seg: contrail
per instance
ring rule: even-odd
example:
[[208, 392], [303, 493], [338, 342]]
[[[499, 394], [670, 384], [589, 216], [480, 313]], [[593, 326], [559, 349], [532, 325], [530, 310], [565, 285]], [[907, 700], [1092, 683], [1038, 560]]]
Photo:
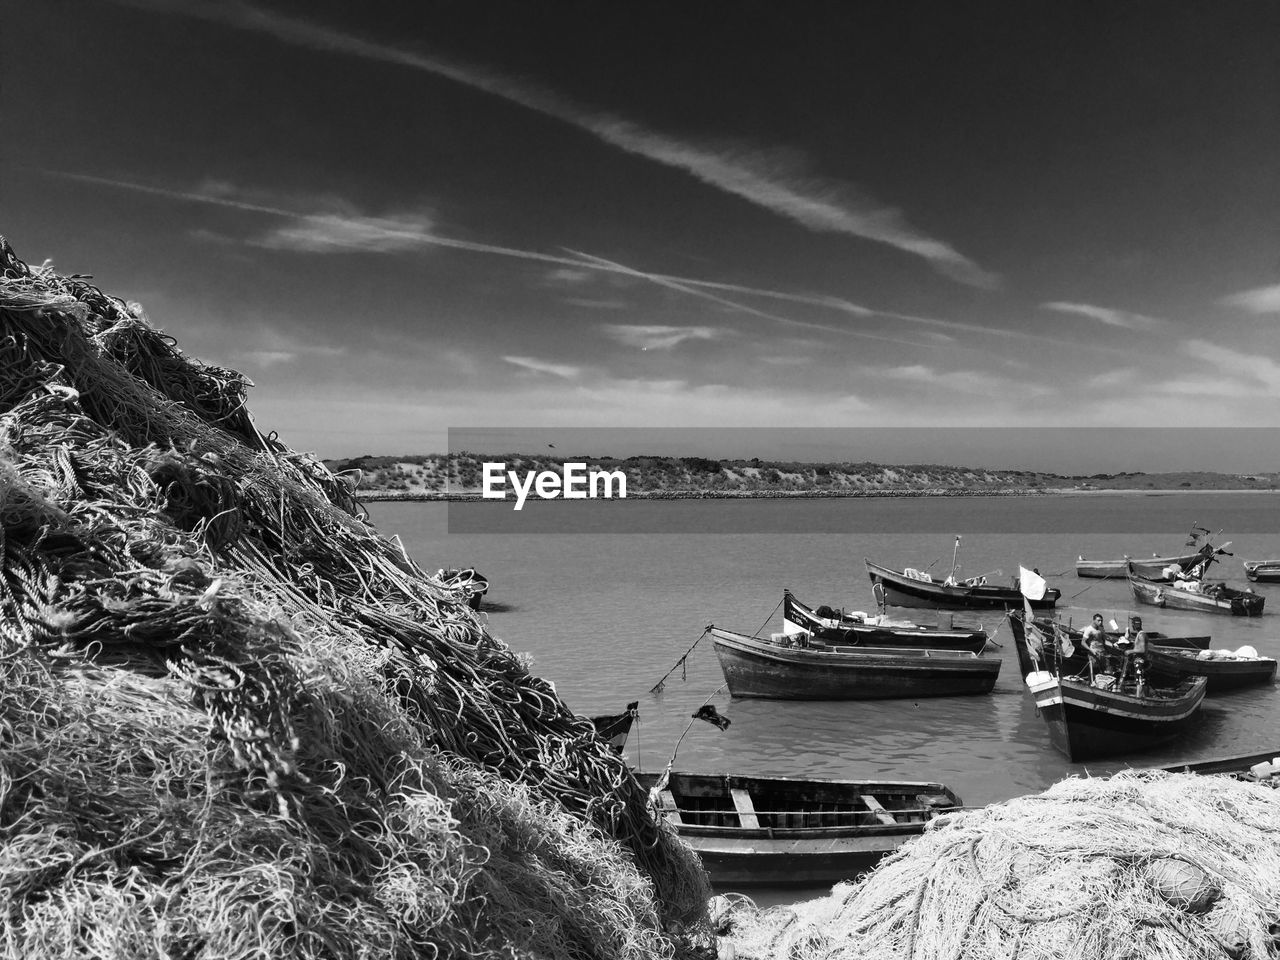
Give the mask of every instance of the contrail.
[[[784, 325], [894, 343], [907, 346], [934, 348], [940, 345], [899, 339], [834, 325], [797, 320], [764, 311], [706, 292], [710, 290], [734, 292], [833, 309], [861, 317], [881, 317], [944, 329], [1036, 341], [1060, 346], [1105, 349], [1089, 342], [1073, 342], [1020, 331], [872, 309], [835, 297], [789, 293], [781, 291], [644, 272], [604, 258], [568, 250], [573, 256], [563, 256], [445, 237], [424, 232], [378, 227], [378, 236], [397, 239], [408, 245], [435, 246], [631, 276], [659, 284], [739, 311]], [[86, 174], [62, 171], [40, 170], [41, 174], [176, 200], [217, 206], [321, 225], [334, 221], [332, 214], [306, 214], [283, 208], [202, 193], [177, 190]], [[948, 349], [971, 350], [975, 348], [951, 344]]]
[[323, 25], [274, 13], [245, 3], [211, 3], [198, 0], [116, 0], [124, 5], [190, 16], [238, 29], [266, 34], [293, 45], [368, 59], [430, 73], [503, 99], [588, 132], [613, 147], [683, 171], [709, 185], [785, 217], [814, 231], [844, 234], [878, 242], [919, 257], [950, 278], [975, 287], [994, 288], [1000, 279], [944, 242], [918, 232], [898, 210], [867, 202], [849, 183], [801, 175], [780, 167], [775, 155], [759, 149], [715, 150], [676, 139], [610, 113], [588, 109], [553, 91], [488, 70], [357, 37]]

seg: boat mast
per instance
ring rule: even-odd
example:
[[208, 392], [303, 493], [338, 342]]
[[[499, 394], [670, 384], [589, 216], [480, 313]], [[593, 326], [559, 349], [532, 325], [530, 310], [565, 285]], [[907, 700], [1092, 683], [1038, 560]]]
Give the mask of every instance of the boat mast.
[[951, 571], [947, 581], [953, 583], [955, 582], [955, 573], [957, 566], [958, 549], [960, 544], [961, 539], [960, 535], [956, 535], [953, 551], [953, 561]]

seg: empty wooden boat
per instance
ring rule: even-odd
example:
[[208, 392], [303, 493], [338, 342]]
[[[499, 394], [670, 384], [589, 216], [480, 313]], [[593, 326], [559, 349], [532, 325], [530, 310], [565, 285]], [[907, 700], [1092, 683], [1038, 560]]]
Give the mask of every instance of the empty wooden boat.
[[965, 650], [980, 654], [987, 645], [988, 635], [983, 629], [944, 629], [858, 612], [848, 614], [827, 607], [811, 608], [797, 600], [790, 590], [784, 590], [783, 613], [783, 630], [788, 633], [806, 632], [816, 639], [833, 645], [903, 647], [943, 650]]
[[1225, 583], [1205, 581], [1181, 581], [1169, 583], [1162, 583], [1149, 580], [1131, 574], [1128, 578], [1132, 593], [1138, 602], [1159, 607], [1242, 616], [1257, 616], [1262, 614], [1266, 598], [1248, 589], [1242, 591], [1229, 587]]
[[825, 886], [854, 878], [923, 830], [931, 819], [961, 806], [960, 798], [941, 783], [786, 778], [673, 772], [665, 775], [637, 773], [637, 778], [650, 792], [657, 809], [701, 858], [715, 886], [723, 891], [745, 886]]
[[1245, 560], [1243, 564], [1247, 578], [1254, 582], [1280, 582], [1280, 560], [1273, 560], [1251, 561]]
[[967, 651], [831, 645], [802, 635], [776, 634], [765, 640], [713, 627], [709, 630], [731, 696], [776, 699], [827, 700], [910, 698], [986, 694], [994, 687], [1002, 661], [987, 659]]
[[1128, 566], [1131, 562], [1135, 571], [1138, 575], [1155, 580], [1163, 579], [1165, 567], [1175, 564], [1184, 569], [1202, 559], [1199, 552], [1185, 555], [1164, 557], [1154, 556], [1145, 559], [1125, 557], [1117, 560], [1104, 560], [1088, 559], [1081, 555], [1077, 560], [1075, 566], [1077, 576], [1084, 578], [1109, 578], [1124, 579], [1128, 574]]
[[[941, 581], [933, 579], [927, 572], [906, 568], [901, 573], [863, 558], [875, 594], [884, 604], [905, 607], [955, 609], [991, 609], [1022, 608], [1024, 598], [1016, 582], [1006, 586], [987, 583], [985, 576], [952, 582], [951, 578]], [[1057, 588], [1048, 588], [1041, 599], [1030, 601], [1034, 609], [1054, 608], [1061, 594]]]

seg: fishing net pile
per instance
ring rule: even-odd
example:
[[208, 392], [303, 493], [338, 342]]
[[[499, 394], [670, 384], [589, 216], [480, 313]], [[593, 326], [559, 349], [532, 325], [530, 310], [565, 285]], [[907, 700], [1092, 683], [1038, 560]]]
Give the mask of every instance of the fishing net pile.
[[233, 372], [188, 359], [132, 305], [107, 296], [83, 279], [27, 265], [0, 239], [0, 953], [0, 957], [332, 958], [489, 957], [643, 958], [697, 954], [707, 893], [705, 873], [668, 827], [655, 821], [626, 765], [468, 609], [467, 592], [431, 577], [362, 521], [350, 484], [254, 428], [245, 405], [247, 381]]
[[1192, 958], [1263, 958], [1280, 956], [1280, 792], [1267, 785], [1210, 776], [1124, 773], [1108, 779], [1068, 779], [1041, 794], [943, 818], [856, 885], [837, 885], [828, 897], [795, 906], [757, 910], [747, 901], [729, 902], [717, 918], [739, 960], [1011, 960], [1188, 960]]

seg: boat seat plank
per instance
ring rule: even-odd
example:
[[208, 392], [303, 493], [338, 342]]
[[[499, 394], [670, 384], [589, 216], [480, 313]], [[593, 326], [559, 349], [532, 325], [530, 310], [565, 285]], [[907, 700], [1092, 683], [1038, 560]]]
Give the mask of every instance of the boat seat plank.
[[739, 817], [742, 826], [746, 828], [759, 828], [760, 826], [754, 805], [748, 792], [741, 788], [731, 788], [730, 793]]
[[665, 789], [659, 792], [659, 801], [662, 813], [672, 822], [676, 824], [684, 824], [674, 797], [671, 791]]
[[895, 824], [898, 822], [894, 815], [886, 810], [880, 802], [873, 795], [861, 795], [860, 799], [868, 807], [881, 823], [886, 824]]

